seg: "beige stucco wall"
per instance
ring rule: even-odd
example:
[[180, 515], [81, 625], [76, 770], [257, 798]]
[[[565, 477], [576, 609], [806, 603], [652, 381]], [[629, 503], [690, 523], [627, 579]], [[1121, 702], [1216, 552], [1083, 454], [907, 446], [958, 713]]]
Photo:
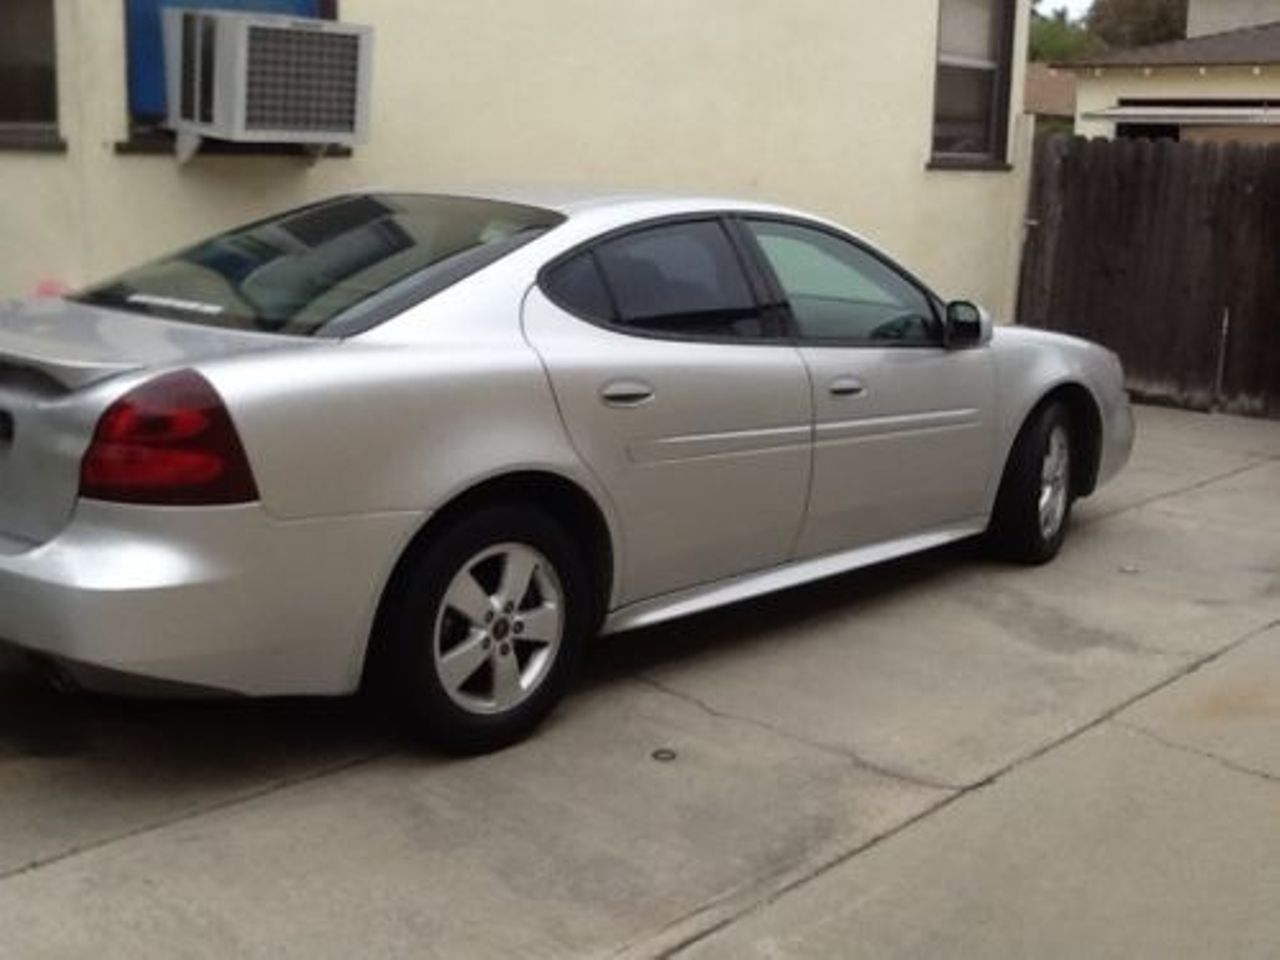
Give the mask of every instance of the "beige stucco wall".
[[1255, 67], [1171, 68], [1111, 68], [1081, 71], [1078, 78], [1076, 131], [1085, 137], [1113, 137], [1115, 124], [1105, 120], [1088, 119], [1089, 113], [1116, 106], [1121, 98], [1145, 98], [1191, 100], [1220, 99], [1280, 100], [1280, 66]]
[[[938, 0], [609, 0], [341, 0], [341, 17], [376, 26], [372, 140], [350, 159], [199, 157], [183, 168], [168, 157], [116, 156], [112, 145], [126, 135], [123, 3], [115, 0], [57, 0], [65, 155], [0, 155], [0, 293], [23, 293], [45, 278], [78, 284], [225, 226], [329, 192], [368, 184], [426, 187], [485, 181], [572, 182], [693, 190], [772, 199], [820, 211], [849, 223], [907, 261], [946, 294], [973, 296], [1001, 311], [1011, 310], [1024, 209], [1028, 123], [1013, 124], [1016, 173], [928, 171]], [[1016, 49], [1024, 49], [1027, 21], [1022, 10]], [[1022, 103], [1020, 68], [1012, 102]]]
[[1190, 0], [1188, 14], [1188, 36], [1195, 37], [1280, 20], [1280, 0]]

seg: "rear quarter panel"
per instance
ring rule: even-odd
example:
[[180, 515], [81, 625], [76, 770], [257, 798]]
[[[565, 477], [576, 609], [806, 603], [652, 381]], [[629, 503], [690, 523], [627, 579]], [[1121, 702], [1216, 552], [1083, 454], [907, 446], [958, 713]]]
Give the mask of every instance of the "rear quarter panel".
[[519, 331], [519, 294], [471, 320], [450, 312], [450, 303], [425, 305], [399, 319], [395, 332], [332, 343], [327, 349], [244, 357], [199, 366], [225, 399], [242, 437], [267, 512], [284, 520], [408, 511], [421, 519], [406, 534], [406, 542], [436, 509], [488, 478], [532, 469], [561, 476], [577, 484], [596, 500], [614, 531], [615, 549], [621, 549], [609, 502], [570, 445], [542, 365]]

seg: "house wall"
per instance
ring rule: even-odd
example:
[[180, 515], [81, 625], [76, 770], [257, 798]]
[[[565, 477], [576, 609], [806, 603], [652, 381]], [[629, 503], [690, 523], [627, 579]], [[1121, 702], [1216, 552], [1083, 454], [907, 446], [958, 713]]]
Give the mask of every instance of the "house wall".
[[1114, 137], [1115, 123], [1088, 118], [1089, 113], [1117, 106], [1121, 98], [1193, 100], [1224, 99], [1275, 100], [1280, 97], [1280, 66], [1255, 67], [1181, 68], [1110, 68], [1081, 71], [1078, 79], [1076, 130], [1079, 135], [1090, 137]]
[[[331, 192], [372, 184], [416, 189], [487, 182], [572, 182], [690, 190], [772, 199], [821, 212], [849, 223], [913, 266], [944, 294], [976, 298], [1005, 313], [1013, 305], [1027, 178], [1030, 124], [1019, 120], [1011, 128], [1015, 172], [929, 171], [938, 0], [698, 0], [434, 0], [341, 0], [340, 17], [376, 26], [372, 140], [347, 160], [202, 155], [182, 168], [170, 157], [117, 155], [113, 145], [127, 136], [123, 4], [120, 0], [56, 0], [65, 155], [0, 153], [0, 295], [27, 292], [46, 279], [78, 285], [221, 228]], [[1021, 3], [1016, 50], [1025, 49], [1028, 14]], [[1022, 64], [1018, 64], [1012, 103], [1022, 103]]]
[[1196, 37], [1280, 20], [1280, 0], [1189, 0], [1187, 37]]

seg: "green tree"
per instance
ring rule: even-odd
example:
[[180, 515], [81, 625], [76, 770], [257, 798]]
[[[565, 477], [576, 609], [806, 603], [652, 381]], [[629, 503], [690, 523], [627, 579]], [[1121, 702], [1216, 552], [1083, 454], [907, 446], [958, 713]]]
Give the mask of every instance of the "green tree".
[[[1037, 62], [1051, 62], [1068, 61], [1102, 53], [1106, 48], [1106, 44], [1087, 30], [1082, 23], [1072, 20], [1066, 8], [1057, 8], [1046, 16], [1034, 9], [1030, 33], [1030, 60]], [[1038, 8], [1041, 0], [1035, 0], [1033, 6]]]
[[1188, 0], [1095, 0], [1084, 21], [1089, 32], [1113, 48], [1128, 48], [1160, 43], [1183, 38], [1186, 33]]

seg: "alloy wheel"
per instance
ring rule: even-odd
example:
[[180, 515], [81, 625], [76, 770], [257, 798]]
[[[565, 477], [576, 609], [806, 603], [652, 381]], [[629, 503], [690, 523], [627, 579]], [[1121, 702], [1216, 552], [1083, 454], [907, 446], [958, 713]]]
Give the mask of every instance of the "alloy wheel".
[[1042, 464], [1040, 491], [1038, 505], [1040, 531], [1043, 538], [1049, 540], [1056, 536], [1064, 521], [1069, 501], [1070, 489], [1070, 446], [1065, 428], [1059, 424], [1054, 427], [1049, 436]]
[[553, 565], [538, 551], [526, 544], [505, 543], [486, 548], [460, 567], [446, 590], [434, 625], [433, 663], [442, 687], [454, 704], [473, 714], [494, 715], [508, 712], [528, 699], [547, 678], [561, 646], [564, 630], [564, 591]]

